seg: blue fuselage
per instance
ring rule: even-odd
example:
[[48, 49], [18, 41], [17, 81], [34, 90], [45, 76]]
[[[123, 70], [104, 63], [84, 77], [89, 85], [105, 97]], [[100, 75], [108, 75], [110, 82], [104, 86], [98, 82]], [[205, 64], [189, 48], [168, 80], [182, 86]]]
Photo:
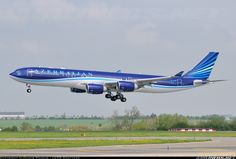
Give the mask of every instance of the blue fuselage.
[[[78, 70], [66, 69], [56, 68], [34, 67], [28, 67], [26, 68], [22, 68], [18, 69], [10, 74], [11, 77], [20, 82], [34, 85], [57, 86], [75, 88], [84, 89], [83, 83], [103, 83], [115, 81], [120, 81], [151, 78], [165, 77], [157, 75], [133, 74], [129, 73], [105, 72], [98, 71]], [[172, 78], [168, 80], [164, 80], [145, 85], [144, 87], [135, 91], [144, 92], [159, 93], [177, 91], [185, 89], [194, 88], [194, 79], [190, 78], [186, 78], [182, 77], [178, 77]]]
[[[78, 93], [101, 94], [106, 93], [105, 97], [115, 102], [119, 98], [122, 102], [126, 102], [126, 99], [122, 93], [123, 92], [135, 92], [158, 93], [163, 93], [179, 91], [197, 87], [212, 83], [212, 81], [208, 80], [214, 65], [219, 54], [218, 52], [209, 52], [207, 56], [201, 60], [198, 64], [185, 74], [184, 75], [182, 71], [173, 76], [145, 75], [147, 74], [136, 74], [116, 72], [104, 72], [100, 71], [80, 70], [57, 68], [35, 67], [27, 67], [18, 69], [11, 73], [10, 72], [10, 77], [19, 82], [26, 83], [28, 93], [31, 93], [31, 85], [49, 86], [64, 87], [70, 88], [72, 93]], [[114, 91], [116, 95], [113, 94]]]

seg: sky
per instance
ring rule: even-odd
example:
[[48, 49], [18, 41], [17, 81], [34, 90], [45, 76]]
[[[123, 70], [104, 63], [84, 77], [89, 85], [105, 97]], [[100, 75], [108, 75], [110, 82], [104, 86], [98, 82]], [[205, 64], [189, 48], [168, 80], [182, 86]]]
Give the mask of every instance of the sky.
[[[176, 113], [186, 115], [227, 114], [236, 115], [235, 99], [236, 79], [235, 69], [236, 49], [236, 1], [232, 0], [221, 1], [215, 0], [180, 0], [176, 1], [168, 0], [121, 0], [117, 1], [101, 0], [42, 0], [38, 1], [32, 0], [0, 0], [0, 104], [0, 111], [24, 111], [28, 116], [37, 115], [54, 115], [58, 114], [75, 115], [87, 115], [110, 116], [116, 109], [120, 114], [136, 105], [142, 114], [148, 115], [153, 113], [158, 114], [166, 113], [171, 114]], [[61, 67], [67, 68], [106, 71], [112, 71], [122, 70], [122, 72], [161, 75], [173, 75], [181, 71], [188, 71], [211, 51], [221, 52], [210, 78], [215, 79], [224, 79], [228, 81], [186, 91], [164, 94], [130, 93], [124, 93], [127, 98], [127, 103], [115, 102], [105, 99], [103, 95], [80, 94], [70, 93], [69, 88], [63, 88], [32, 86], [32, 94], [27, 94], [25, 85], [9, 78], [8, 74], [18, 68], [30, 66]]]

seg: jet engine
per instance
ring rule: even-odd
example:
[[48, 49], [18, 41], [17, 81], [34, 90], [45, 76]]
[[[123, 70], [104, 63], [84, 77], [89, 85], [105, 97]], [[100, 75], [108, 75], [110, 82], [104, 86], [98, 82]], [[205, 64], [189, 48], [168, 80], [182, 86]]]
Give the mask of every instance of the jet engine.
[[117, 84], [118, 90], [120, 90], [124, 92], [131, 92], [138, 88], [137, 84], [136, 84], [132, 82], [122, 81], [118, 81]]
[[86, 87], [87, 93], [92, 94], [102, 94], [105, 90], [106, 92], [104, 85], [98, 84], [87, 84]]

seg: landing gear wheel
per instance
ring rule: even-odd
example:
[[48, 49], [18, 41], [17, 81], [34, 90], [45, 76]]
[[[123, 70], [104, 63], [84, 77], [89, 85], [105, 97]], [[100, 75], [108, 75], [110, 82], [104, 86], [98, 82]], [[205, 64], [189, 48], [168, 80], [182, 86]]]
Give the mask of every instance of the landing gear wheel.
[[31, 89], [27, 89], [27, 93], [31, 93], [32, 90]]
[[111, 101], [116, 101], [117, 100], [116, 96], [112, 96], [111, 99]]
[[107, 94], [106, 93], [105, 98], [111, 98], [112, 97], [111, 94]]
[[126, 102], [127, 100], [124, 96], [122, 99], [121, 97], [121, 102]]
[[27, 92], [27, 93], [31, 93], [32, 89], [31, 91], [31, 85], [27, 83], [26, 82]]
[[121, 99], [121, 95], [117, 94], [119, 95], [116, 95], [116, 97], [117, 99]]

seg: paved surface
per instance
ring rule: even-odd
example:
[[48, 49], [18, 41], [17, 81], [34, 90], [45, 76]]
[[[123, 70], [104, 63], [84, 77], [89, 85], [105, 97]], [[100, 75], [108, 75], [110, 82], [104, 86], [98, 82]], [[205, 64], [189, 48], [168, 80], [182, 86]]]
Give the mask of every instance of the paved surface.
[[[166, 144], [156, 144], [136, 145], [132, 145], [106, 146], [90, 147], [76, 148], [58, 148], [42, 149], [20, 150], [0, 150], [0, 156], [236, 156], [236, 138], [232, 137], [215, 137], [211, 140], [213, 141], [194, 143], [188, 143]], [[171, 137], [166, 137], [169, 139], [176, 139]], [[73, 139], [72, 137], [67, 139]], [[208, 137], [204, 139], [209, 139]], [[80, 138], [75, 138], [78, 139]], [[140, 138], [135, 138], [138, 139]], [[198, 139], [200, 138], [195, 138]]]

